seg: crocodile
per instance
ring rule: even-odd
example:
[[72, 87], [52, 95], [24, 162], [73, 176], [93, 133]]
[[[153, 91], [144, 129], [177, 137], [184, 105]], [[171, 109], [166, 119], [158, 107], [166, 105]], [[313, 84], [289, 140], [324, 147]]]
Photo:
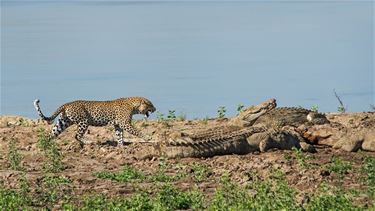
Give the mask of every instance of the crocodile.
[[291, 107], [279, 107], [269, 111], [266, 115], [259, 116], [258, 118], [254, 120], [252, 125], [256, 125], [260, 124], [269, 127], [282, 127], [287, 126], [298, 127], [301, 125], [317, 125], [326, 124], [330, 123], [324, 114], [320, 113], [307, 109], [303, 108]]
[[183, 157], [211, 157], [216, 155], [233, 154], [245, 154], [257, 151], [266, 151], [273, 148], [284, 149], [291, 149], [292, 147], [301, 148], [306, 151], [313, 152], [315, 149], [304, 141], [303, 137], [294, 129], [300, 125], [305, 124], [324, 124], [329, 122], [324, 115], [307, 109], [299, 108], [276, 108], [276, 99], [270, 99], [258, 105], [250, 107], [244, 110], [238, 115], [226, 121], [221, 125], [202, 130], [198, 130], [194, 127], [187, 131], [175, 131], [160, 138], [161, 141], [155, 143], [153, 152], [142, 157], [146, 158], [163, 155], [170, 158]]
[[270, 99], [260, 104], [249, 107], [241, 112], [241, 114], [227, 121], [224, 120], [222, 125], [212, 127], [208, 129], [198, 130], [194, 128], [184, 132], [174, 131], [167, 135], [163, 134], [158, 138], [159, 140], [153, 143], [151, 153], [147, 150], [140, 157], [145, 158], [149, 158], [157, 156], [164, 155], [170, 158], [183, 157], [209, 157], [217, 155], [230, 154], [245, 154], [255, 150], [248, 144], [246, 138], [255, 133], [265, 132], [267, 129], [264, 127], [250, 127], [256, 119], [273, 109], [277, 106], [275, 99]]
[[[316, 151], [309, 141], [304, 138], [303, 131], [314, 125], [318, 125], [329, 124], [330, 122], [325, 115], [305, 108], [289, 107], [281, 107], [271, 110], [254, 121], [253, 126], [262, 126], [268, 128], [267, 132], [262, 132], [250, 135], [247, 139], [249, 143], [255, 146], [259, 146], [259, 151], [264, 152], [272, 148], [283, 149], [290, 149], [294, 147], [309, 152], [316, 152]], [[303, 130], [299, 127], [303, 126]]]

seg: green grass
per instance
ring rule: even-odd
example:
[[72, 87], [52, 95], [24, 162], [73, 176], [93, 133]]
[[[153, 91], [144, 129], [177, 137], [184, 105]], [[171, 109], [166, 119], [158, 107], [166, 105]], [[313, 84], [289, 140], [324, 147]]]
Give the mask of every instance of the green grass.
[[49, 207], [53, 207], [53, 205], [57, 202], [61, 200], [67, 200], [70, 196], [71, 198], [70, 194], [71, 190], [67, 187], [67, 185], [72, 182], [67, 178], [62, 176], [51, 175], [47, 175], [37, 181], [36, 195], [33, 197], [34, 201], [33, 203], [36, 205]]
[[228, 177], [224, 176], [221, 180], [221, 184], [215, 194], [209, 207], [209, 210], [297, 210], [298, 206], [295, 199], [296, 191], [292, 188], [290, 188], [286, 182], [284, 177], [275, 174], [275, 178], [269, 178], [263, 181], [254, 181], [246, 187], [242, 187], [230, 181]]
[[[292, 148], [292, 150], [294, 154], [296, 160], [299, 166], [303, 168], [307, 168], [311, 165], [307, 162], [313, 158], [308, 154], [303, 152], [302, 151], [301, 149], [293, 148]], [[287, 160], [292, 158], [285, 156], [283, 157]]]
[[20, 209], [20, 210], [26, 206], [26, 202], [21, 194], [15, 190], [11, 190], [2, 188], [0, 186], [0, 210], [16, 210]]
[[327, 166], [327, 170], [330, 172], [332, 172], [336, 173], [339, 177], [339, 182], [343, 182], [341, 181], [348, 172], [352, 169], [352, 165], [350, 162], [346, 161], [345, 161], [337, 157], [332, 157], [334, 158], [331, 158], [330, 162]]
[[127, 165], [123, 167], [123, 169], [119, 172], [115, 173], [106, 171], [98, 172], [94, 174], [97, 177], [103, 179], [108, 179], [119, 182], [128, 182], [132, 180], [137, 180], [135, 179], [141, 180], [145, 179], [145, 175], [141, 172], [130, 166]]
[[211, 172], [211, 170], [205, 165], [197, 163], [193, 163], [191, 166], [191, 171], [193, 180], [196, 182], [201, 182], [207, 179], [208, 176]]
[[375, 209], [375, 157], [365, 156], [364, 155], [362, 168], [361, 170], [364, 177], [365, 184], [368, 186], [368, 191], [372, 198], [373, 202], [373, 206]]
[[188, 209], [193, 210], [201, 210], [203, 207], [203, 196], [200, 192], [196, 191], [182, 191], [173, 187], [169, 185], [165, 185], [159, 188], [161, 189], [155, 194], [149, 193], [142, 191], [136, 193], [129, 197], [119, 197], [109, 198], [103, 194], [99, 195], [93, 195], [85, 197], [79, 205], [75, 205], [71, 203], [67, 203], [63, 206], [64, 210], [85, 210], [89, 211], [94, 210], [153, 210], [163, 210], [167, 211], [178, 210], [184, 210]]
[[365, 210], [365, 208], [354, 204], [352, 196], [349, 192], [339, 188], [333, 187], [329, 187], [325, 185], [322, 185], [318, 191], [310, 197], [310, 200], [308, 204], [306, 204], [305, 209], [309, 211], [313, 211], [340, 210], [344, 211], [355, 210]]

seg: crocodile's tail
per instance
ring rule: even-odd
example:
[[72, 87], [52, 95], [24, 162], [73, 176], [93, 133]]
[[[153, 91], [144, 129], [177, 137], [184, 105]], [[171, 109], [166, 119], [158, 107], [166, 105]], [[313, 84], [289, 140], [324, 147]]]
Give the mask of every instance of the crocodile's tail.
[[52, 116], [48, 117], [47, 117], [43, 114], [39, 105], [40, 100], [39, 99], [35, 99], [37, 100], [34, 100], [34, 106], [37, 111], [39, 116], [44, 120], [48, 122], [50, 125], [53, 121], [63, 110], [64, 109], [63, 106], [61, 106], [54, 112]]

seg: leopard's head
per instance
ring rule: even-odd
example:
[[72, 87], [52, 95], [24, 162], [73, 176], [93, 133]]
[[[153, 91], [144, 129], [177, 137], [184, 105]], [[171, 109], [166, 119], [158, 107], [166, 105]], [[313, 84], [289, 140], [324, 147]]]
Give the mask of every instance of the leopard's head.
[[133, 98], [133, 104], [135, 109], [135, 113], [140, 114], [144, 114], [144, 115], [147, 119], [150, 115], [150, 114], [156, 111], [156, 109], [150, 100], [147, 99], [142, 97], [137, 97]]

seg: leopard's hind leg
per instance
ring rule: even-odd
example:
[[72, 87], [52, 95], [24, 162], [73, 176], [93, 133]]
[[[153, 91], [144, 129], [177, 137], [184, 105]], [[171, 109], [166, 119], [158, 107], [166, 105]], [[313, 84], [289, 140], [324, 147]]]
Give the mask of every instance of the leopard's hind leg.
[[79, 141], [81, 147], [85, 146], [84, 145], [84, 142], [83, 137], [88, 128], [88, 123], [84, 121], [82, 121], [77, 123], [78, 127], [75, 137], [77, 141]]
[[123, 135], [123, 129], [117, 125], [114, 125], [115, 129], [115, 134], [116, 140], [118, 144], [118, 145], [122, 145], [124, 144]]
[[49, 136], [49, 138], [55, 138], [62, 133], [65, 129], [69, 127], [72, 123], [64, 114], [60, 114], [59, 118], [58, 118], [57, 122], [53, 127], [51, 132]]

